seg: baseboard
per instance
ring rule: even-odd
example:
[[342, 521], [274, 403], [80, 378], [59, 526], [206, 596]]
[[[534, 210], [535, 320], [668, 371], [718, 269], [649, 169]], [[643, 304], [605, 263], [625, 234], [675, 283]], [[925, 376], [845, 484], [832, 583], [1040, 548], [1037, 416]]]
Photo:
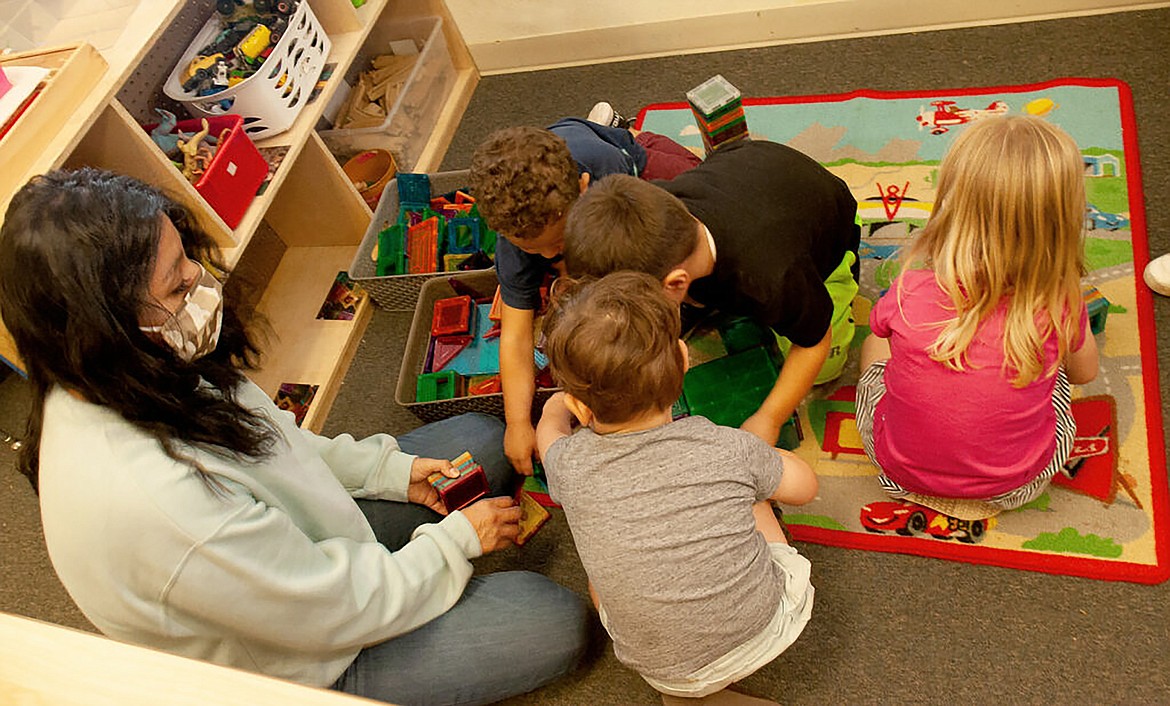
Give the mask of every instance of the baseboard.
[[[1069, 0], [982, 0], [937, 0], [931, 3], [910, 3], [903, 0], [791, 0], [780, 7], [732, 11], [706, 16], [680, 16], [679, 3], [641, 2], [632, 11], [627, 0], [598, 1], [563, 13], [523, 14], [531, 6], [523, 0], [499, 0], [487, 3], [474, 0], [448, 0], [448, 5], [482, 75], [486, 75], [672, 55], [718, 51], [772, 45], [1090, 15], [1170, 6], [1165, 1]], [[628, 24], [613, 25], [614, 17], [622, 18]], [[660, 20], [638, 21], [647, 17], [665, 17]], [[653, 12], [655, 4], [662, 4], [661, 12]]]

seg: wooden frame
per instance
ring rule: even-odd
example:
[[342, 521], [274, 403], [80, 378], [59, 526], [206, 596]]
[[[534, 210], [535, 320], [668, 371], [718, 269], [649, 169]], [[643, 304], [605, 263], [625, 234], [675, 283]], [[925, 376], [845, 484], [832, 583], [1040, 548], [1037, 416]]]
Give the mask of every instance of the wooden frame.
[[318, 689], [111, 640], [105, 637], [0, 612], [0, 692], [5, 698], [4, 703], [91, 706], [116, 703], [120, 706], [153, 706], [162, 702], [172, 706], [202, 706], [209, 703], [221, 706], [357, 706], [380, 703], [334, 691]]

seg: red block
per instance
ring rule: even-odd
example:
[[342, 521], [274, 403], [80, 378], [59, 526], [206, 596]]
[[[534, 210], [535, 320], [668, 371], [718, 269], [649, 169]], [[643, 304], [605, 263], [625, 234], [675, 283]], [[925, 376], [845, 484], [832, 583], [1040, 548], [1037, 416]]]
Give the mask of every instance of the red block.
[[432, 372], [440, 371], [455, 357], [472, 342], [472, 336], [442, 336], [434, 338], [433, 357], [431, 367]]
[[[214, 155], [203, 174], [194, 185], [195, 189], [230, 228], [235, 228], [241, 220], [256, 194], [257, 190], [267, 177], [268, 165], [245, 131], [242, 116], [231, 114], [208, 118], [209, 135], [219, 138]], [[202, 120], [195, 119], [177, 122], [176, 130], [190, 134], [202, 131]], [[158, 125], [149, 123], [143, 127], [149, 133]]]
[[469, 453], [465, 452], [451, 462], [460, 475], [452, 479], [440, 473], [433, 473], [427, 479], [436, 490], [448, 512], [456, 511], [487, 495], [489, 488], [485, 473], [480, 465], [473, 460]]
[[470, 296], [460, 296], [441, 299], [435, 302], [432, 322], [431, 333], [434, 337], [442, 336], [471, 335], [471, 315], [473, 302]]

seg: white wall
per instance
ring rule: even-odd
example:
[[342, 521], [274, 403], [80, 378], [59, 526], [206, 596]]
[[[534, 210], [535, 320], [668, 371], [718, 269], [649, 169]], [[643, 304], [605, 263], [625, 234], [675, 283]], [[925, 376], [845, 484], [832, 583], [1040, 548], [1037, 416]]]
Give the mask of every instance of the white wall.
[[773, 44], [1008, 22], [1170, 6], [1162, 0], [667, 0], [445, 0], [481, 72], [487, 74]]
[[130, 17], [140, 4], [140, 0], [0, 0], [0, 50], [7, 49], [18, 52], [48, 46], [56, 46], [84, 40], [92, 44], [100, 51], [113, 47], [127, 26]]

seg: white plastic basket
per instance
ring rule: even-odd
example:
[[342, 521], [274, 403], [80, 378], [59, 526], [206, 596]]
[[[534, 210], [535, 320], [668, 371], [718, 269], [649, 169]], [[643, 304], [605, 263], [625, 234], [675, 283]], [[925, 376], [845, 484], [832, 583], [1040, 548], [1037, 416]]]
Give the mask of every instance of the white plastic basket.
[[218, 16], [211, 17], [173, 69], [162, 89], [167, 96], [183, 104], [193, 117], [209, 117], [227, 114], [240, 114], [244, 120], [244, 131], [255, 141], [287, 130], [307, 103], [324, 67], [331, 48], [331, 41], [312, 11], [307, 0], [301, 0], [288, 22], [287, 28], [259, 70], [251, 76], [234, 86], [209, 96], [196, 96], [183, 89], [180, 77], [184, 69], [198, 54], [199, 50], [211, 42], [221, 28]]

